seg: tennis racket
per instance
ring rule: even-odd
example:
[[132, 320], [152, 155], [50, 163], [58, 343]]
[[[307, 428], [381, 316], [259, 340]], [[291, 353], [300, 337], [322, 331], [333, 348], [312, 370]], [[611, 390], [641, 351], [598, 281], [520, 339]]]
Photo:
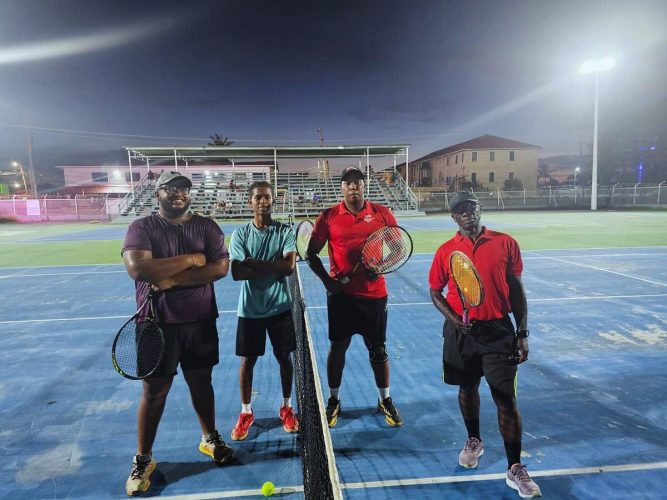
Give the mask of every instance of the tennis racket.
[[[120, 329], [116, 335], [112, 348], [112, 363], [117, 372], [124, 377], [133, 380], [140, 380], [153, 374], [161, 363], [165, 349], [164, 335], [157, 322], [152, 292], [149, 292], [148, 296], [137, 311]], [[149, 315], [141, 318], [141, 313], [147, 303], [149, 303]]]
[[478, 272], [471, 260], [463, 253], [459, 251], [453, 251], [450, 256], [449, 261], [449, 268], [456, 285], [463, 309], [463, 324], [469, 324], [469, 314], [468, 307], [477, 307], [482, 303], [484, 296], [483, 285]]
[[347, 284], [350, 280], [350, 276], [354, 275], [360, 264], [370, 273], [378, 275], [390, 273], [396, 271], [406, 263], [412, 254], [413, 248], [412, 238], [406, 230], [399, 226], [386, 226], [375, 231], [369, 235], [362, 249], [359, 260], [350, 274], [338, 279], [343, 284]]
[[314, 227], [313, 223], [309, 220], [304, 220], [297, 225], [296, 238], [296, 248], [298, 256], [300, 260], [307, 260], [307, 250], [311, 237]]

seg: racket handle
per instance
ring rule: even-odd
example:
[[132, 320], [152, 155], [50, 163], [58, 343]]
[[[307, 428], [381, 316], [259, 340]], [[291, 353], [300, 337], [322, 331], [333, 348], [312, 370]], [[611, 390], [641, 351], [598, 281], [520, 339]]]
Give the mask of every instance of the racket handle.
[[340, 278], [339, 281], [341, 284], [346, 285], [350, 281], [349, 277], [345, 276], [344, 276]]
[[467, 325], [469, 324], [469, 314], [467, 310], [464, 310], [463, 313], [462, 319], [464, 324]]

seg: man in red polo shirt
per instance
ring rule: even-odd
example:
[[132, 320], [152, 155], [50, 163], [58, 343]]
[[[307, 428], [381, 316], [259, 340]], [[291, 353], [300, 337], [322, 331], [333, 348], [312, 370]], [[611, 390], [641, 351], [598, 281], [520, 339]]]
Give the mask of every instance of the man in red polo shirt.
[[[517, 364], [526, 361], [528, 356], [527, 303], [525, 291], [520, 278], [523, 268], [520, 250], [516, 241], [508, 235], [490, 230], [481, 225], [481, 213], [478, 200], [470, 193], [460, 192], [455, 195], [450, 204], [453, 218], [459, 226], [459, 231], [436, 251], [429, 275], [430, 295], [435, 306], [444, 316], [443, 379], [445, 383], [459, 386], [459, 405], [469, 436], [459, 456], [459, 464], [466, 468], [475, 468], [484, 450], [479, 428], [479, 411], [480, 405], [479, 386], [482, 374], [486, 379], [497, 408], [499, 425], [508, 461], [506, 483], [518, 492], [522, 498], [542, 496], [538, 485], [532, 481], [520, 459], [522, 427], [521, 418], [516, 402], [516, 386]], [[454, 250], [462, 251], [471, 259], [478, 271], [484, 287], [484, 300], [481, 305], [470, 310], [470, 324], [462, 323], [463, 308], [449, 269], [449, 257]], [[517, 325], [516, 332], [510, 317], [511, 312]], [[442, 292], [447, 287], [446, 297]]]
[[[399, 426], [403, 424], [403, 419], [395, 407], [390, 396], [388, 355], [386, 350], [387, 292], [384, 276], [371, 275], [361, 266], [355, 269], [367, 237], [376, 230], [389, 225], [396, 225], [396, 219], [386, 207], [365, 200], [365, 177], [362, 171], [354, 166], [343, 170], [341, 177], [342, 202], [324, 211], [317, 219], [307, 251], [309, 266], [326, 287], [330, 346], [327, 363], [327, 374], [330, 392], [326, 413], [329, 427], [335, 427], [341, 408], [339, 394], [346, 353], [354, 334], [361, 334], [367, 348], [379, 395], [378, 408], [390, 426]], [[330, 272], [325, 269], [318, 255], [328, 241]]]

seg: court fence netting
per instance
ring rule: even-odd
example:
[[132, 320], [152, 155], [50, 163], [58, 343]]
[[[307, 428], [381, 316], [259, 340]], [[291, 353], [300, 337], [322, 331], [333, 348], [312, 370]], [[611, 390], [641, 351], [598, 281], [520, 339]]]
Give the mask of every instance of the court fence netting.
[[299, 438], [303, 472], [304, 495], [306, 499], [330, 499], [335, 500], [342, 499], [342, 495], [330, 436], [325, 414], [324, 400], [313, 346], [311, 340], [306, 306], [301, 290], [301, 280], [299, 272], [299, 264], [294, 272], [288, 279], [294, 304], [292, 311], [296, 334], [297, 346], [294, 356], [296, 387], [300, 423]]

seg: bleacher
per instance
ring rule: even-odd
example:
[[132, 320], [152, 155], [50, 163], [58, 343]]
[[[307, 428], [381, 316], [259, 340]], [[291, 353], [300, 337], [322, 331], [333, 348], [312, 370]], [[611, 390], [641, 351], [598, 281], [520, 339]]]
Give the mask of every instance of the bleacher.
[[[190, 209], [193, 213], [217, 219], [250, 219], [253, 213], [249, 203], [248, 187], [256, 180], [267, 180], [276, 185], [274, 173], [269, 180], [264, 173], [240, 171], [233, 172], [192, 173], [191, 204]], [[317, 172], [278, 172], [273, 211], [276, 214], [290, 214], [295, 218], [314, 218], [325, 208], [341, 201], [340, 182], [338, 175], [333, 177]], [[367, 186], [367, 199], [389, 207], [398, 214], [417, 214], [417, 199], [411, 191], [406, 192], [404, 181], [399, 175], [394, 183], [384, 172], [371, 173]], [[135, 187], [134, 198], [130, 193], [120, 206], [120, 219], [126, 219], [144, 216], [158, 210], [153, 183], [143, 182]]]

